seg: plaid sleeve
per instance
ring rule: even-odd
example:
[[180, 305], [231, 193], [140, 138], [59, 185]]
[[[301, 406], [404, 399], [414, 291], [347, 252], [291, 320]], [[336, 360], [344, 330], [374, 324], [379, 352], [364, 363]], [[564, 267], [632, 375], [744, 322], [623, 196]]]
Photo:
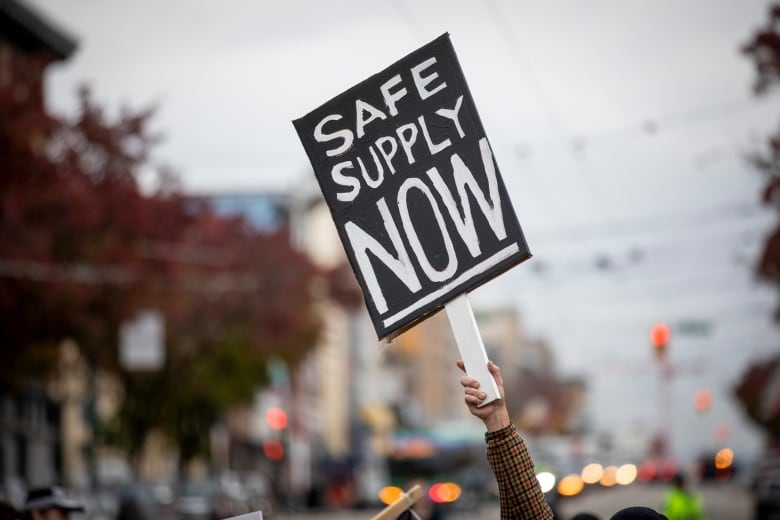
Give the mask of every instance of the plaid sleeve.
[[487, 432], [485, 436], [487, 443], [487, 460], [495, 476], [498, 485], [502, 520], [537, 520], [542, 519], [549, 520], [553, 519], [553, 514], [544, 497], [534, 471], [534, 466], [524, 442], [518, 433], [513, 423], [504, 428], [493, 432]]

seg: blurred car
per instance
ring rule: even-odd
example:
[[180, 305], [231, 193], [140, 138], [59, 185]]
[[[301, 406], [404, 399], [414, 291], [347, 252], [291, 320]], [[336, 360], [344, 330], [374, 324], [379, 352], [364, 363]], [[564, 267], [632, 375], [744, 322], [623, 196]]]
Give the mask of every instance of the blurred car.
[[734, 479], [738, 476], [740, 469], [739, 464], [735, 461], [725, 467], [719, 466], [716, 462], [716, 453], [707, 452], [700, 455], [696, 463], [697, 475], [700, 480], [705, 481], [726, 481]]
[[172, 517], [173, 495], [172, 487], [168, 483], [151, 481], [139, 481], [119, 486], [118, 491], [118, 505], [117, 520], [142, 520], [163, 519]]
[[243, 477], [243, 484], [248, 504], [249, 511], [262, 511], [264, 518], [268, 518], [275, 513], [277, 505], [274, 498], [270, 482], [265, 476], [257, 473], [252, 473]]
[[772, 453], [762, 457], [761, 462], [758, 467], [754, 476], [753, 483], [755, 514], [755, 520], [769, 520], [780, 519], [780, 453]]
[[201, 479], [188, 481], [182, 485], [175, 503], [175, 509], [179, 516], [183, 520], [211, 520], [217, 518], [217, 484], [211, 479]]
[[247, 478], [243, 480], [235, 473], [226, 473], [220, 476], [188, 481], [182, 487], [175, 503], [175, 509], [182, 520], [207, 520], [218, 519], [236, 516], [258, 510], [263, 512], [264, 517], [270, 517], [274, 508], [274, 503], [270, 496], [268, 482], [258, 478]]
[[755, 500], [755, 520], [773, 520], [780, 519], [780, 474], [777, 474], [759, 483]]

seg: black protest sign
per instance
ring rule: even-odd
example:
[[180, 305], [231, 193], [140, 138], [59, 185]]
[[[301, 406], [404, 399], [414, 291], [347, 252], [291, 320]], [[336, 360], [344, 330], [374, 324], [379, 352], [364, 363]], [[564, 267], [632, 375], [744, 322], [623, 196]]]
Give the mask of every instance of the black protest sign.
[[441, 307], [456, 296], [469, 291], [531, 256], [509, 199], [449, 36], [445, 34], [294, 122], [333, 217], [350, 262], [362, 288], [366, 304], [379, 338], [395, 335]]

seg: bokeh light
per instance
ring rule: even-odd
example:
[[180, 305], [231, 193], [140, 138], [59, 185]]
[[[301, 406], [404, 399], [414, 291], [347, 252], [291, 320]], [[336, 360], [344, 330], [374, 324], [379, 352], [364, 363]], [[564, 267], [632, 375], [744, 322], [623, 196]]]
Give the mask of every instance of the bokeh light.
[[616, 477], [616, 483], [620, 485], [628, 485], [632, 483], [637, 479], [638, 471], [637, 467], [633, 464], [624, 464], [617, 469], [615, 479]]
[[664, 347], [668, 344], [671, 334], [670, 329], [666, 323], [660, 322], [653, 325], [651, 329], [650, 336], [651, 342], [653, 346], [660, 349]]
[[642, 482], [648, 482], [654, 479], [658, 472], [657, 466], [655, 462], [649, 460], [644, 462], [639, 466], [638, 470], [638, 474], [637, 478]]
[[716, 425], [713, 433], [713, 437], [716, 442], [724, 442], [729, 438], [731, 430], [730, 424], [726, 420]]
[[614, 486], [617, 482], [617, 466], [606, 466], [604, 470], [602, 477], [599, 482], [602, 486], [609, 487]]
[[695, 394], [694, 399], [694, 408], [699, 412], [704, 412], [708, 410], [711, 406], [712, 402], [712, 394], [710, 390], [706, 388], [703, 388], [698, 390]]
[[450, 482], [441, 482], [443, 483], [438, 483], [431, 486], [428, 492], [428, 496], [436, 503], [450, 503], [455, 501], [461, 496], [461, 488], [457, 484]]
[[386, 486], [381, 489], [378, 494], [380, 501], [384, 504], [389, 505], [393, 503], [401, 497], [404, 491], [399, 487], [395, 486]]
[[536, 477], [544, 494], [552, 490], [555, 486], [556, 478], [554, 474], [550, 472], [540, 472]]
[[716, 469], [721, 470], [729, 468], [732, 466], [734, 459], [734, 455], [733, 451], [729, 448], [723, 448], [716, 453], [714, 463]]
[[266, 420], [268, 424], [272, 429], [279, 430], [286, 428], [288, 420], [286, 412], [280, 408], [272, 407], [267, 410], [266, 415]]
[[580, 493], [584, 487], [584, 483], [580, 475], [570, 474], [559, 481], [558, 486], [558, 493], [563, 496], [574, 496]]
[[602, 465], [597, 463], [591, 463], [584, 467], [581, 473], [581, 477], [583, 481], [587, 484], [594, 484], [599, 482], [604, 472], [604, 469]]
[[263, 442], [263, 451], [265, 455], [269, 460], [276, 461], [280, 461], [284, 456], [284, 445], [278, 440], [273, 439], [269, 439]]

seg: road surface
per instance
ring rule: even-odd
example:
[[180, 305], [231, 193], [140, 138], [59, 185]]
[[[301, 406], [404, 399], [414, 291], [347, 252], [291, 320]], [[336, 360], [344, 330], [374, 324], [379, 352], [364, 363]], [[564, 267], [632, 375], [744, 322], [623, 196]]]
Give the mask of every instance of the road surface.
[[[576, 513], [587, 511], [597, 515], [604, 520], [608, 520], [613, 513], [624, 507], [639, 505], [660, 509], [666, 486], [659, 484], [636, 484], [624, 487], [588, 489], [579, 496], [559, 501], [558, 510], [562, 519], [567, 520]], [[752, 520], [752, 501], [748, 490], [738, 483], [715, 483], [697, 486], [704, 500], [707, 520]], [[370, 520], [380, 509], [366, 509], [355, 511], [297, 512], [279, 512], [268, 519], [276, 520]], [[499, 519], [499, 509], [497, 504], [486, 504], [477, 510], [449, 513], [444, 520], [486, 520]]]

